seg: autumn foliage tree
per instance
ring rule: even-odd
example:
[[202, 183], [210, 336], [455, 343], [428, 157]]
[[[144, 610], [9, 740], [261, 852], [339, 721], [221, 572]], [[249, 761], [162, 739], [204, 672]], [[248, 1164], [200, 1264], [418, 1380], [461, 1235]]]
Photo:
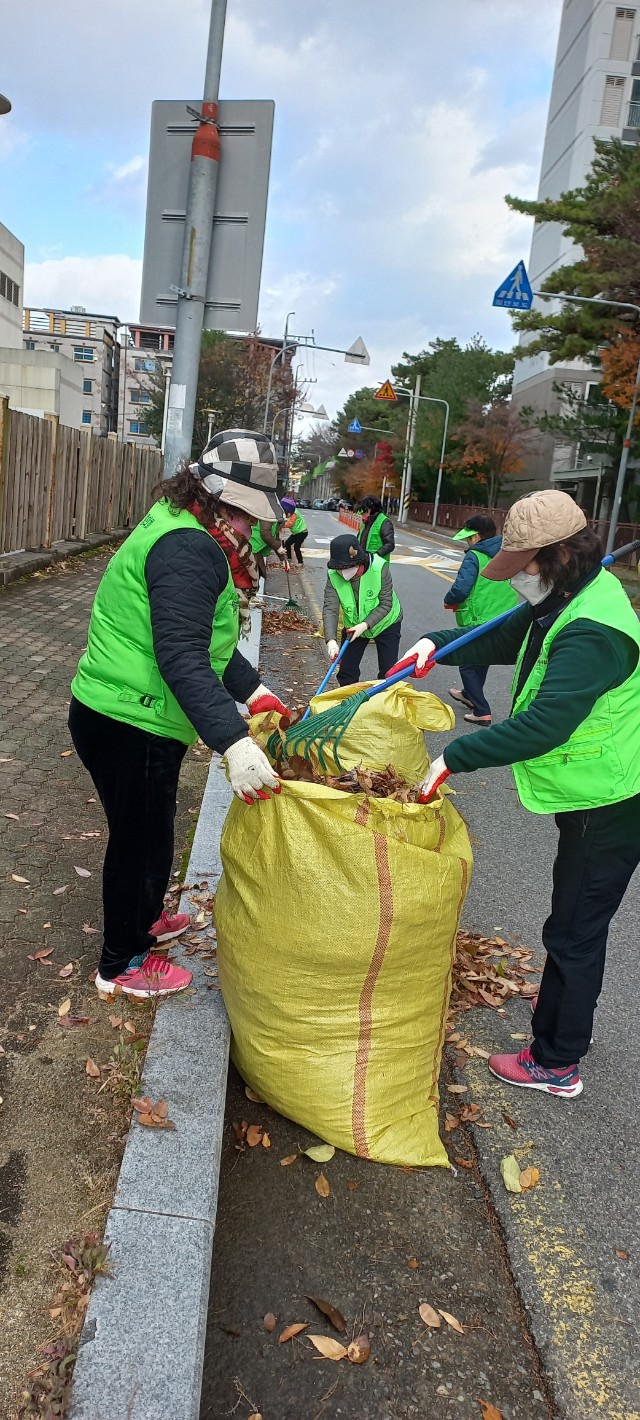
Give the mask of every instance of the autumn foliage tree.
[[524, 465], [524, 454], [527, 436], [518, 414], [507, 400], [498, 400], [485, 407], [476, 400], [469, 403], [466, 418], [458, 428], [458, 438], [462, 446], [458, 461], [460, 468], [485, 485], [487, 506], [495, 506], [505, 481], [521, 472]]

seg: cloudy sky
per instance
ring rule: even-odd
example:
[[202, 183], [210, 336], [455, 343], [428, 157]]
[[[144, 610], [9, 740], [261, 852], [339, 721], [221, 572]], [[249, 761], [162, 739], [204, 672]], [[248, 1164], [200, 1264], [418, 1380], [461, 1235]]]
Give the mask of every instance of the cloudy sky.
[[[276, 121], [260, 312], [262, 331], [278, 335], [290, 309], [294, 334], [314, 332], [319, 343], [346, 347], [361, 334], [372, 354], [370, 378], [386, 377], [391, 362], [440, 335], [465, 340], [478, 332], [495, 345], [511, 344], [509, 318], [490, 307], [494, 287], [529, 248], [530, 223], [506, 210], [503, 194], [535, 195], [562, 0], [315, 0], [229, 0], [221, 98], [274, 98]], [[13, 114], [0, 120], [0, 219], [24, 241], [27, 251], [26, 304], [73, 305], [138, 318], [150, 108], [153, 99], [184, 99], [201, 92], [210, 0], [53, 0], [1, 0], [0, 89], [13, 100]], [[363, 380], [362, 371], [331, 355], [305, 356], [306, 373], [318, 377], [310, 397], [334, 410]]]

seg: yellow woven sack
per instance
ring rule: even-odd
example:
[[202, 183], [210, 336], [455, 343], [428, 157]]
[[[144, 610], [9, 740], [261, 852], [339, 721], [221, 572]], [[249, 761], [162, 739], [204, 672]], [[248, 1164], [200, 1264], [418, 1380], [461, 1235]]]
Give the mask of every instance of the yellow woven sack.
[[[391, 764], [408, 784], [416, 784], [426, 777], [430, 762], [425, 743], [424, 731], [442, 732], [453, 727], [456, 719], [453, 710], [431, 693], [420, 691], [406, 682], [399, 682], [364, 703], [358, 710], [339, 743], [338, 752], [343, 770], [359, 767], [381, 771]], [[368, 688], [377, 682], [369, 681], [356, 686], [336, 687], [311, 700], [312, 715], [337, 707], [355, 692]], [[269, 727], [273, 728], [274, 716], [255, 717], [251, 724], [252, 731], [261, 744], [265, 744], [269, 734], [261, 734], [260, 724], [266, 718]], [[324, 751], [327, 774], [337, 774], [339, 770], [332, 753], [330, 740]], [[312, 748], [308, 757], [317, 769], [317, 756]]]
[[404, 1165], [447, 1165], [447, 1156], [437, 1132], [438, 1078], [459, 918], [471, 874], [472, 856], [465, 824], [449, 799], [440, 794], [426, 807], [343, 793], [319, 784], [284, 782], [281, 794], [250, 808], [234, 798], [223, 832], [221, 848], [224, 871], [216, 901], [219, 977], [233, 1032], [232, 1057], [246, 1083], [269, 1105], [337, 1147], [371, 1160]]

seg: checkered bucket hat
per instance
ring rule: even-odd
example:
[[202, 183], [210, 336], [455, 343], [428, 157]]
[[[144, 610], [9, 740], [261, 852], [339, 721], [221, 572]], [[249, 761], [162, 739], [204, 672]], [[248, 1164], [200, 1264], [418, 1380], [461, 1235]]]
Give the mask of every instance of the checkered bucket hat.
[[191, 472], [201, 479], [206, 490], [222, 501], [259, 519], [280, 522], [284, 520], [284, 513], [276, 493], [278, 466], [276, 452], [273, 444], [266, 434], [238, 429], [218, 432], [210, 440], [197, 463], [191, 465]]

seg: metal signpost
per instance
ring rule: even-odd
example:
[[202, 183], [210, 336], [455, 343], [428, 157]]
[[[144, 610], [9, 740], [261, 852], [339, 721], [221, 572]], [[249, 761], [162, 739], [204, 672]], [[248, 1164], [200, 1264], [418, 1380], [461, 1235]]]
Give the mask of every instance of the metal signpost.
[[[599, 304], [633, 311], [640, 317], [640, 306], [599, 297], [588, 298], [557, 293], [550, 293], [532, 290], [524, 263], [522, 260], [494, 295], [493, 305], [516, 310], [530, 310], [534, 297], [546, 300], [555, 300], [578, 304]], [[631, 404], [618, 472], [606, 548], [607, 554], [613, 551], [622, 500], [637, 406], [640, 395], [640, 364], [639, 360]]]

